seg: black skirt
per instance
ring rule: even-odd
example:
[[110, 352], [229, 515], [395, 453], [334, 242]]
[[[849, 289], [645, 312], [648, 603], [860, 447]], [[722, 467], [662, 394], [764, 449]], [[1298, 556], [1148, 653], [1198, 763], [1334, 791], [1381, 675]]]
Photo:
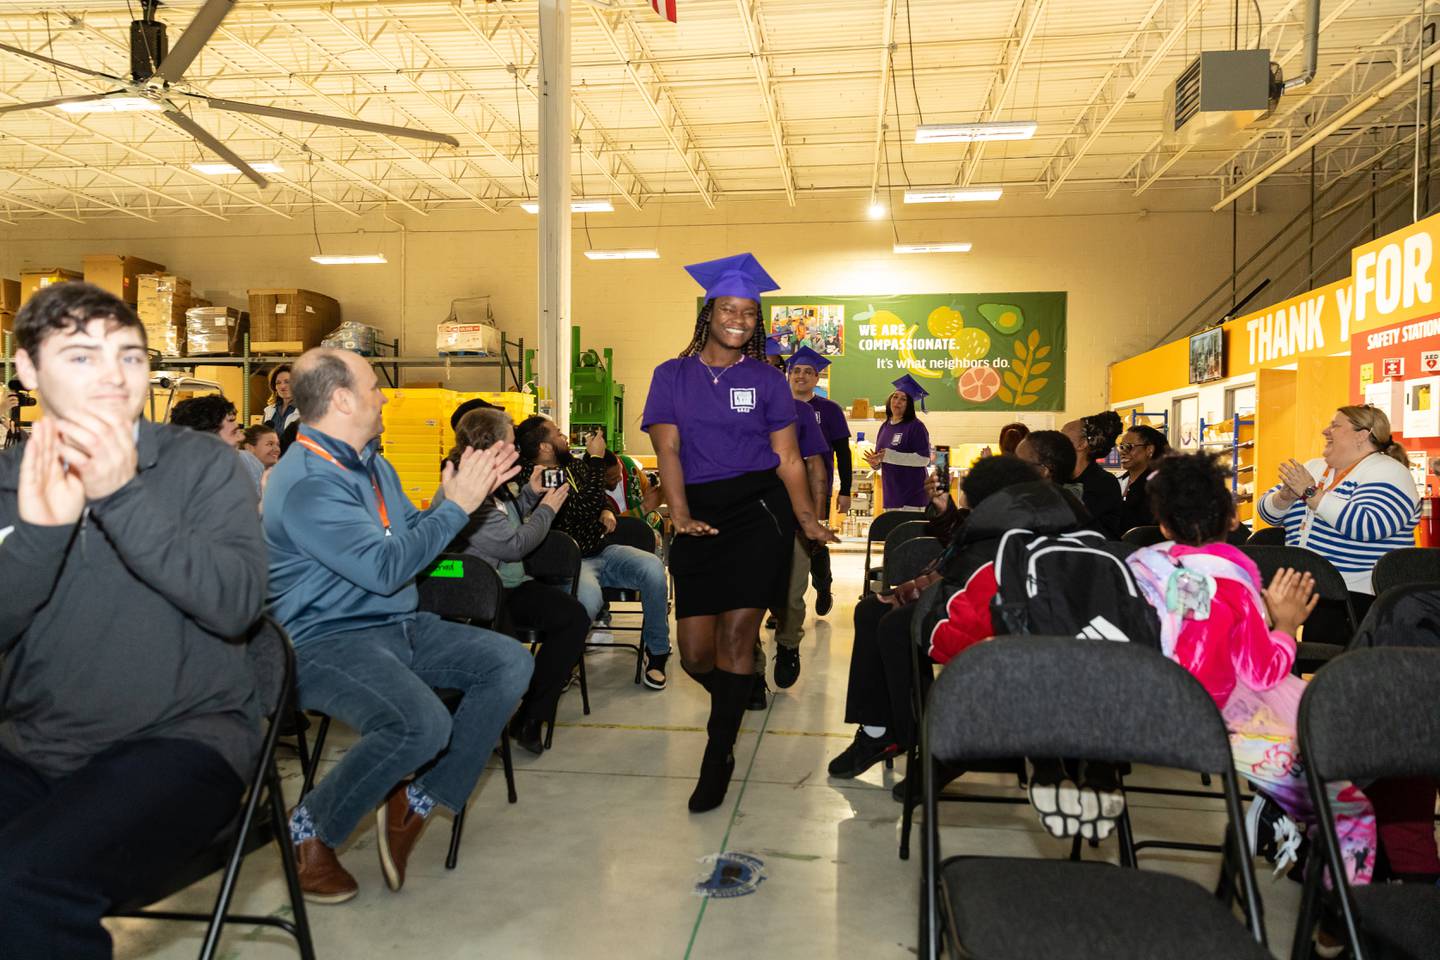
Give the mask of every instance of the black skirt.
[[676, 618], [717, 615], [730, 610], [753, 609], [778, 609], [784, 605], [795, 534], [795, 522], [788, 494], [774, 470], [754, 472], [712, 482], [685, 485], [690, 515], [709, 524], [719, 532], [715, 535], [675, 537], [670, 550], [670, 565], [675, 583]]

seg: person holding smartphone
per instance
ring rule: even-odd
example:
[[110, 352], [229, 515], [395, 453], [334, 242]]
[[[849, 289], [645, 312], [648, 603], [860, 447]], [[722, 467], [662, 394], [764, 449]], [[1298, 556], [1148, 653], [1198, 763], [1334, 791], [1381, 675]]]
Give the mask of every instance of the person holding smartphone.
[[765, 361], [765, 330], [760, 320], [761, 294], [779, 287], [749, 253], [687, 266], [686, 270], [705, 290], [706, 300], [696, 319], [692, 339], [679, 356], [655, 368], [641, 424], [655, 447], [676, 536], [670, 552], [682, 667], [709, 692], [711, 700], [707, 741], [698, 783], [688, 802], [692, 813], [716, 809], [723, 802], [735, 765], [732, 750], [753, 685], [754, 643], [765, 609], [783, 602], [795, 526], [809, 539], [829, 543], [837, 539], [817, 518], [795, 433], [796, 407], [785, 378]]

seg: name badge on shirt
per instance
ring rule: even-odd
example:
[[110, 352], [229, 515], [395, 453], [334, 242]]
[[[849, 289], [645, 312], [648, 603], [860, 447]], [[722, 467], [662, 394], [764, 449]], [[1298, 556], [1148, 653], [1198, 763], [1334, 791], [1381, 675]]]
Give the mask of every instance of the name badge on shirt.
[[892, 435], [891, 445], [897, 447], [903, 442], [903, 433], [896, 433]]
[[731, 387], [730, 392], [730, 404], [733, 411], [741, 413], [750, 413], [757, 405], [757, 390], [752, 387]]

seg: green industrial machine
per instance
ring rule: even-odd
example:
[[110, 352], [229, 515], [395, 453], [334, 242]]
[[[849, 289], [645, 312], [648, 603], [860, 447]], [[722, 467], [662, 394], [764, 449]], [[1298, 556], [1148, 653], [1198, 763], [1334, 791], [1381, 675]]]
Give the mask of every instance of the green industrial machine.
[[583, 446], [586, 438], [598, 428], [603, 428], [609, 449], [618, 452], [624, 451], [624, 386], [613, 379], [613, 351], [608, 347], [603, 350], [603, 358], [592, 349], [581, 351], [581, 332], [579, 326], [573, 326], [571, 350], [571, 393], [570, 438], [573, 446]]

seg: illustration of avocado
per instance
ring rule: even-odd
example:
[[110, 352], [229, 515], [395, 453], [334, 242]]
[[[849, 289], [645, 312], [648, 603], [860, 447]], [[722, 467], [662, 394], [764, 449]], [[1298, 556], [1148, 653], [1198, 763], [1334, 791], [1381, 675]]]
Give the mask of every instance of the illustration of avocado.
[[1022, 309], [1018, 305], [985, 303], [979, 305], [978, 309], [981, 315], [998, 334], [1009, 335], [1016, 333], [1024, 327], [1024, 317]]

